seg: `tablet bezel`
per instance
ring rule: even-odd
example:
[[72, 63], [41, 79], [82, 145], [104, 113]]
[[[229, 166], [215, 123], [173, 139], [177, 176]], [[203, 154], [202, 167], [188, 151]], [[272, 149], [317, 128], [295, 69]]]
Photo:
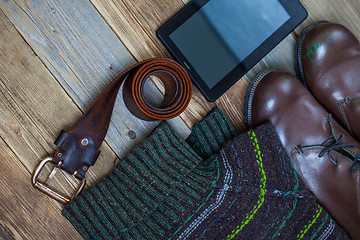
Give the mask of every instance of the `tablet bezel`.
[[158, 36], [173, 55], [185, 69], [186, 69], [193, 81], [203, 93], [209, 101], [214, 101], [220, 97], [223, 94], [243, 76], [267, 54], [302, 22], [308, 15], [306, 10], [298, 0], [279, 0], [279, 1], [289, 14], [290, 18], [278, 29], [258, 47], [231, 71], [217, 83], [211, 90], [207, 85], [204, 80], [203, 80], [170, 38], [171, 34], [188, 19], [201, 9], [201, 7], [211, 0], [193, 0], [161, 27], [157, 32]]

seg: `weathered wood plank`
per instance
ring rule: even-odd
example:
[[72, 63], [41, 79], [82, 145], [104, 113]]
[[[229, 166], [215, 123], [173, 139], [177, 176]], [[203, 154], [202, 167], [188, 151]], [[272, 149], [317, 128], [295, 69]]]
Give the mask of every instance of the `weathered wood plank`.
[[[161, 1], [155, 0], [144, 1], [122, 0], [90, 0], [124, 44], [138, 61], [153, 57], [171, 57], [169, 53], [156, 35], [156, 31], [161, 26], [183, 7], [184, 3], [180, 0], [165, 0]], [[203, 118], [215, 105], [207, 101], [198, 89], [194, 86], [193, 97], [186, 111], [180, 116], [184, 121], [190, 127]]]
[[[127, 67], [133, 65], [136, 61], [119, 40], [89, 1], [85, 0], [75, 1], [62, 1], [58, 0], [46, 1], [28, 0], [30, 1], [11, 0], [0, 2], [1, 7], [20, 33], [64, 88], [68, 94], [83, 112], [110, 82]], [[144, 139], [158, 123], [142, 121], [131, 114], [127, 109], [120, 97], [118, 98], [106, 140], [119, 156], [123, 156], [134, 146]], [[180, 129], [184, 129], [184, 123], [180, 120], [172, 120], [174, 126], [180, 125]], [[133, 139], [127, 135], [130, 130], [136, 133], [137, 138]]]
[[[145, 28], [141, 24], [136, 17], [136, 14], [132, 15], [133, 11], [127, 3], [123, 1], [113, 1], [91, 0], [92, 3], [96, 8], [126, 47], [138, 62], [139, 61], [155, 57], [170, 57], [169, 53], [163, 45], [153, 36], [147, 32]], [[176, 1], [172, 1], [171, 8], [175, 5], [175, 9], [181, 8], [183, 6], [176, 4]], [[166, 12], [161, 14], [167, 14]]]
[[[5, 16], [0, 9], [0, 106], [0, 135], [12, 149], [29, 173], [32, 173], [39, 162], [41, 158], [53, 153], [56, 147], [53, 142], [62, 128], [68, 128], [81, 116], [81, 112], [72, 101], [63, 89], [49, 72]], [[90, 185], [107, 174], [113, 169], [116, 156], [105, 143], [101, 148], [102, 152], [97, 163], [89, 170], [88, 179]], [[61, 173], [54, 181], [54, 187], [70, 195], [75, 183], [72, 178], [66, 177]], [[10, 174], [0, 169], [0, 177]], [[31, 185], [31, 181], [29, 177], [27, 185]]]
[[82, 239], [75, 229], [70, 224], [61, 214], [61, 211], [50, 198], [36, 190], [29, 184], [31, 176], [27, 169], [23, 166], [20, 160], [5, 143], [0, 137], [0, 167], [1, 171], [0, 186], [0, 239], [32, 239], [36, 240], [41, 239]]
[[[30, 175], [41, 157], [53, 152], [55, 147], [52, 143], [61, 128], [68, 129], [80, 117], [81, 112], [68, 95], [70, 90], [65, 91], [44, 66], [41, 61], [45, 63], [48, 69], [56, 69], [50, 72], [56, 77], [60, 75], [64, 78], [78, 78], [80, 84], [84, 76], [90, 76], [89, 81], [97, 81], [96, 75], [86, 69], [85, 74], [79, 74], [75, 66], [79, 53], [75, 54], [77, 46], [70, 45], [81, 41], [60, 45], [50, 33], [55, 29], [54, 35], [59, 34], [57, 38], [68, 38], [66, 31], [74, 31], [77, 23], [64, 19], [67, 28], [56, 25], [54, 29], [51, 24], [46, 24], [32, 15], [26, 16], [27, 12], [34, 8], [34, 3], [30, 1], [22, 3], [7, 0], [0, 2], [0, 7], [6, 6], [17, 22], [17, 28], [34, 49], [38, 46], [37, 53], [41, 59], [36, 56], [0, 11], [0, 192], [0, 239], [80, 239], [80, 237], [68, 222], [59, 214], [62, 207], [30, 186]], [[147, 1], [134, 1], [133, 5], [123, 3], [130, 9], [122, 11], [123, 17], [128, 23], [123, 23], [123, 19], [116, 15], [118, 10], [111, 12], [112, 8], [110, 4], [117, 4], [120, 0], [107, 1], [104, 5], [111, 10], [99, 11], [109, 23], [105, 15], [106, 11], [116, 19], [110, 25], [114, 30], [116, 25], [126, 31], [120, 34], [120, 30], [115, 30], [125, 46], [137, 60], [154, 56], [168, 56], [166, 52], [152, 40], [156, 26], [151, 31], [140, 21], [152, 21], [151, 15], [141, 19], [142, 11], [150, 10], [144, 6]], [[254, 75], [265, 67], [272, 67], [292, 72], [294, 40], [292, 36], [289, 36], [235, 85], [232, 89], [215, 103], [228, 113], [238, 129], [243, 130], [242, 109], [246, 87]], [[333, 1], [317, 0], [302, 0], [310, 14], [309, 20], [296, 30], [296, 34], [311, 21], [323, 19], [343, 23], [359, 37], [360, 33], [359, 15], [360, 7], [358, 0]], [[195, 88], [191, 106], [182, 116], [190, 126], [207, 113], [213, 105], [209, 104]], [[92, 183], [110, 171], [116, 156], [107, 145], [103, 145], [101, 157], [87, 175]], [[49, 4], [36, 9], [47, 18], [49, 14], [45, 7], [54, 14], [64, 13], [53, 6], [59, 2], [49, 1]], [[68, 193], [74, 182], [60, 174], [60, 180], [55, 182], [55, 187], [65, 186], [64, 192]], [[132, 38], [138, 34], [139, 39], [132, 49], [125, 43], [124, 36], [132, 41], [126, 32], [127, 26], [132, 26], [131, 32]], [[54, 59], [61, 59], [65, 72], [57, 73], [57, 66], [53, 66]], [[172, 3], [166, 0], [163, 4], [170, 4], [166, 13], [168, 18], [180, 9], [172, 10]], [[82, 38], [83, 31], [78, 35], [70, 35], [72, 40]], [[141, 38], [145, 39], [147, 49], [138, 48], [142, 42]], [[106, 68], [106, 64], [93, 66], [97, 69]], [[98, 89], [94, 90], [96, 96], [101, 89], [100, 82]], [[75, 51], [67, 56], [67, 49]], [[129, 127], [122, 132], [126, 137]], [[84, 105], [91, 103], [90, 96]], [[89, 13], [90, 19], [94, 13], [92, 9]], [[66, 64], [73, 58], [72, 66]], [[87, 15], [86, 7], [81, 13]], [[152, 0], [153, 8], [157, 3]], [[132, 9], [139, 3], [139, 8]], [[69, 7], [79, 6], [75, 3]], [[81, 64], [88, 65], [92, 64], [82, 62]], [[155, 8], [156, 12], [163, 8]], [[113, 63], [119, 62], [116, 58]], [[96, 29], [97, 23], [93, 23]], [[79, 64], [78, 68], [84, 66]]]
[[299, 28], [295, 30], [299, 34], [303, 28], [314, 21], [325, 20], [333, 22], [342, 24], [349, 28], [359, 39], [360, 37], [360, 4], [359, 0], [334, 0], [330, 2], [326, 0], [316, 0], [318, 1], [310, 0], [301, 0], [304, 6], [308, 11], [309, 15], [308, 19], [301, 24]]

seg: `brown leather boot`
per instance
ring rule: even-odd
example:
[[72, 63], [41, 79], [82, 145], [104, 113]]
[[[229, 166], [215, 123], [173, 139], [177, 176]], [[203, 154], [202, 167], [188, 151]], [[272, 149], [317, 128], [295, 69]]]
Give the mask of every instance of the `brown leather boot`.
[[348, 29], [341, 25], [322, 21], [323, 22], [316, 22], [308, 26], [300, 35], [297, 42], [295, 56], [296, 62], [297, 74], [300, 79], [318, 101], [328, 112], [332, 114], [337, 121], [355, 138], [360, 142], [360, 44], [358, 40]]
[[320, 203], [347, 232], [353, 239], [360, 239], [360, 168], [360, 144], [354, 139], [334, 121], [331, 115], [318, 103], [307, 89], [301, 84], [299, 80], [290, 74], [265, 70], [259, 74], [251, 84], [247, 92], [245, 106], [245, 118], [247, 127], [252, 128], [268, 121], [273, 124], [283, 145], [288, 152], [295, 170], [302, 178], [305, 183]]

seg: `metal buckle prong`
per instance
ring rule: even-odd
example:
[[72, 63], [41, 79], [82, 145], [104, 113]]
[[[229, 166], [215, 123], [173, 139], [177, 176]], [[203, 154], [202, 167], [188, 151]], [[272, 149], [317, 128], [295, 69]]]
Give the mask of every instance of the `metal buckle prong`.
[[44, 183], [38, 182], [37, 178], [40, 173], [42, 169], [46, 164], [46, 163], [51, 162], [52, 158], [53, 157], [47, 157], [41, 161], [38, 166], [35, 170], [33, 175], [32, 178], [32, 183], [34, 187], [52, 198], [64, 204], [66, 204], [72, 200], [74, 198], [82, 191], [85, 186], [86, 181], [85, 177], [80, 183], [80, 184], [71, 197], [65, 197], [47, 186], [48, 184], [55, 175], [62, 163], [61, 161], [56, 165], [50, 174], [47, 178]]
[[58, 171], [60, 166], [62, 165], [62, 161], [60, 161], [53, 169], [49, 176], [47, 178], [44, 182], [43, 184], [45, 185], [49, 185], [50, 182]]

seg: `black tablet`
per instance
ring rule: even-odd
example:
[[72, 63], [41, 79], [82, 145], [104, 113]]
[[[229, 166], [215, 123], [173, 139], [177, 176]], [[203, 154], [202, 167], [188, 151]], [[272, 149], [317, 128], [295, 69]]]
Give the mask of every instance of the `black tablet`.
[[307, 12], [298, 0], [193, 0], [158, 30], [158, 35], [174, 56], [188, 72], [193, 81], [210, 101], [214, 101], [218, 98], [235, 83], [307, 17]]

